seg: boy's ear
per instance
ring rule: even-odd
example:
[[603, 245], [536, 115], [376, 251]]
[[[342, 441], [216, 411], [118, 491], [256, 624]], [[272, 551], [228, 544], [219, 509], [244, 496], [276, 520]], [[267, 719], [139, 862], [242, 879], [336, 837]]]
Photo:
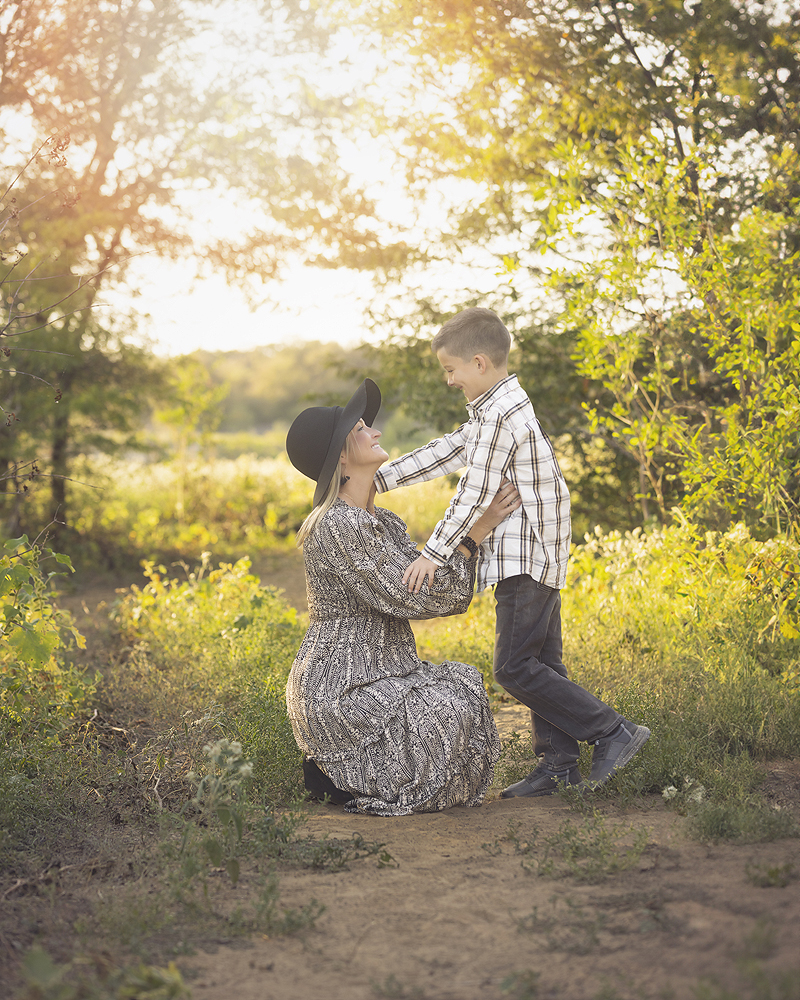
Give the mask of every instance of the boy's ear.
[[489, 366], [489, 359], [483, 355], [479, 354], [474, 356], [473, 360], [476, 364], [479, 372], [482, 374], [486, 372]]

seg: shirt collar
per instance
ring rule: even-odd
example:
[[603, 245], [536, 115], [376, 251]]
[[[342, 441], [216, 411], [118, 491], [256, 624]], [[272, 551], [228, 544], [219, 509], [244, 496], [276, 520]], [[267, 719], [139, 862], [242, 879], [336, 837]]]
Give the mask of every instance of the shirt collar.
[[466, 403], [466, 407], [471, 417], [483, 410], [491, 401], [500, 397], [520, 386], [516, 374], [511, 374], [497, 383], [484, 393], [472, 401]]

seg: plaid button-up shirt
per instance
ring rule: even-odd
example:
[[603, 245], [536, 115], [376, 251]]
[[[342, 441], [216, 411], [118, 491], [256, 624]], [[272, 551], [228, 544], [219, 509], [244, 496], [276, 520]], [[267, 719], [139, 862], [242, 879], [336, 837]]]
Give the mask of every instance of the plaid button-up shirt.
[[571, 535], [569, 492], [549, 439], [541, 427], [530, 400], [514, 375], [509, 375], [467, 406], [469, 420], [451, 433], [384, 465], [375, 475], [378, 492], [421, 482], [465, 468], [451, 503], [423, 549], [423, 554], [436, 564], [443, 565], [492, 500], [504, 476], [512, 482], [521, 496], [522, 505], [489, 534], [482, 544], [477, 571], [478, 591], [511, 576], [526, 574], [552, 588], [564, 587]]

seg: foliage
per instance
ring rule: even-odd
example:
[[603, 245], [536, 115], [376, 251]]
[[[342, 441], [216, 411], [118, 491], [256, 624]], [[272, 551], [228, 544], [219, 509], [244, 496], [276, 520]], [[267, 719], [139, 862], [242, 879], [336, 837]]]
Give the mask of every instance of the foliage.
[[[183, 483], [183, 519], [178, 518], [175, 502], [182, 470], [175, 462], [146, 462], [97, 456], [90, 464], [77, 466], [83, 479], [91, 479], [92, 485], [73, 485], [72, 537], [65, 539], [74, 562], [82, 568], [99, 565], [135, 567], [142, 558], [157, 560], [181, 559], [194, 560], [204, 549], [228, 560], [244, 552], [257, 553], [271, 547], [293, 547], [295, 533], [310, 509], [312, 483], [290, 466], [284, 454], [275, 459], [243, 454], [234, 459], [198, 460], [187, 462]], [[379, 505], [395, 510], [406, 520], [413, 538], [424, 541], [452, 498], [453, 486], [447, 480], [438, 480], [417, 488], [389, 492], [378, 499]], [[45, 515], [44, 494], [34, 493], [26, 502], [26, 515], [33, 520]]]
[[[290, 544], [310, 505], [308, 482], [296, 472], [285, 459], [257, 459], [245, 454], [234, 459], [188, 461], [184, 468], [173, 462], [122, 461], [96, 458], [87, 470], [94, 487], [74, 486], [73, 540], [69, 550], [84, 563], [137, 563], [141, 558], [160, 559], [177, 558], [194, 559], [205, 549], [229, 557], [238, 551], [254, 551], [283, 542]], [[40, 500], [36, 495], [28, 502], [35, 516]], [[179, 518], [175, 500], [182, 493], [183, 516]]]
[[[224, 867], [234, 886], [239, 879], [240, 867], [237, 855], [242, 841], [245, 818], [245, 802], [243, 784], [252, 774], [252, 763], [243, 759], [241, 743], [223, 739], [202, 748], [207, 759], [205, 772], [201, 776], [191, 771], [187, 777], [194, 787], [194, 795], [191, 801], [198, 815], [197, 823], [187, 821], [184, 832], [182, 850], [186, 851], [193, 833], [197, 833], [199, 825], [204, 828], [202, 846], [212, 867]], [[215, 836], [215, 827], [219, 829], [219, 835]]]
[[17, 1000], [135, 1000], [177, 1000], [191, 996], [191, 992], [185, 984], [180, 972], [172, 961], [165, 969], [141, 963], [122, 968], [110, 969], [98, 960], [94, 969], [77, 960], [64, 964], [55, 963], [43, 948], [36, 946], [29, 951], [22, 962], [26, 987]]
[[[515, 359], [548, 431], [569, 434], [573, 449], [598, 434], [615, 460], [621, 490], [639, 494], [642, 518], [668, 519], [676, 502], [712, 528], [745, 520], [775, 534], [797, 519], [798, 332], [795, 320], [800, 182], [800, 22], [790, 5], [733, 2], [633, 4], [589, 0], [415, 4], [382, 0], [360, 11], [362, 29], [383, 40], [387, 68], [401, 80], [390, 109], [371, 109], [373, 132], [390, 135], [406, 170], [408, 190], [424, 213], [434, 191], [449, 194], [450, 216], [425, 230], [427, 259], [465, 259], [501, 262], [503, 285], [478, 299], [506, 317], [520, 347]], [[428, 294], [410, 317], [395, 314], [403, 332], [379, 349], [373, 368], [385, 361], [398, 393], [416, 393], [428, 415], [449, 423], [451, 406], [432, 382], [432, 360], [423, 356], [428, 334], [445, 316], [476, 301], [474, 287], [491, 285], [483, 279], [461, 294]], [[330, 3], [352, 20], [354, 4]]]
[[[0, 726], [5, 736], [28, 737], [37, 732], [54, 733], [71, 724], [90, 698], [93, 690], [92, 682], [64, 659], [74, 647], [83, 648], [85, 644], [70, 615], [54, 605], [50, 589], [55, 578], [72, 569], [68, 557], [31, 543], [26, 536], [4, 542], [0, 553], [0, 594], [3, 604], [0, 626]], [[43, 568], [42, 561], [52, 560], [57, 567], [49, 571]]]
[[790, 813], [773, 809], [763, 803], [750, 800], [743, 802], [732, 801], [700, 803], [689, 811], [689, 830], [695, 838], [706, 841], [735, 840], [746, 843], [761, 842], [800, 836], [800, 828]]
[[[639, 147], [622, 151], [607, 203], [598, 205], [618, 248], [613, 258], [596, 256], [581, 266], [558, 270], [550, 277], [554, 285], [570, 280], [574, 285], [567, 307], [567, 321], [582, 331], [575, 349], [577, 372], [603, 387], [608, 401], [585, 402], [594, 431], [604, 430], [622, 444], [641, 469], [641, 494], [654, 500], [662, 519], [674, 502], [704, 524], [723, 527], [744, 520], [778, 533], [797, 519], [797, 487], [800, 344], [795, 306], [800, 290], [792, 217], [757, 206], [742, 214], [731, 233], [718, 226], [712, 197], [697, 194], [697, 210], [689, 216], [680, 196], [685, 177], [654, 149], [646, 158]], [[695, 175], [708, 188], [719, 184], [721, 178], [708, 169]], [[625, 212], [616, 207], [624, 190], [627, 204]], [[577, 213], [582, 207], [577, 197], [572, 206]]]
[[[649, 725], [654, 735], [643, 752], [612, 782], [622, 797], [682, 786], [687, 776], [705, 788], [704, 811], [728, 801], [744, 820], [756, 804], [759, 773], [753, 760], [798, 754], [800, 724], [797, 565], [797, 544], [784, 537], [759, 541], [741, 524], [723, 533], [706, 532], [686, 523], [664, 528], [638, 529], [627, 534], [597, 532], [574, 549], [562, 605], [565, 661], [573, 679], [608, 702], [629, 719]], [[421, 655], [432, 660], [459, 659], [479, 665], [491, 695], [502, 698], [491, 676], [494, 603], [489, 593], [476, 597], [463, 620], [444, 619], [414, 626]], [[497, 770], [497, 782], [507, 785], [530, 771], [532, 753], [526, 740], [510, 744]], [[590, 747], [580, 758], [584, 773], [589, 765]]]
[[263, 795], [288, 800], [297, 792], [301, 780], [298, 753], [287, 716], [282, 690], [304, 630], [295, 610], [287, 606], [272, 589], [260, 587], [258, 579], [250, 574], [248, 558], [210, 571], [205, 561], [183, 581], [167, 577], [165, 567], [145, 566], [150, 582], [143, 588], [134, 587], [121, 601], [116, 613], [119, 629], [133, 647], [128, 670], [137, 676], [139, 689], [163, 718], [179, 725], [185, 713], [213, 712], [223, 730], [242, 739], [253, 768], [253, 784]]
[[[544, 877], [571, 877], [584, 882], [597, 882], [637, 864], [647, 845], [649, 831], [643, 829], [633, 834], [633, 844], [627, 844], [633, 829], [627, 830], [617, 825], [609, 826], [604, 816], [595, 808], [579, 822], [567, 818], [553, 835], [542, 837], [535, 826], [523, 832], [519, 823], [510, 822], [504, 837], [483, 846], [492, 856], [503, 852], [503, 842], [510, 843], [524, 871]], [[532, 929], [526, 921], [522, 921], [519, 929]]]
[[[245, 285], [274, 277], [288, 256], [324, 259], [331, 240], [353, 256], [372, 255], [376, 240], [370, 225], [371, 205], [337, 164], [337, 151], [328, 138], [328, 119], [340, 102], [314, 94], [302, 70], [311, 53], [321, 60], [329, 35], [316, 9], [296, 3], [255, 4], [242, 17], [232, 1], [202, 0], [27, 0], [4, 5], [0, 30], [1, 168], [17, 179], [13, 199], [2, 206], [16, 220], [13, 250], [21, 260], [2, 337], [5, 351], [21, 355], [18, 367], [54, 390], [37, 409], [37, 421], [29, 420], [31, 382], [5, 378], [6, 406], [23, 420], [7, 429], [6, 457], [34, 456], [51, 479], [54, 511], [67, 521], [67, 483], [74, 454], [126, 444], [149, 395], [157, 395], [160, 371], [144, 349], [131, 344], [137, 320], [134, 306], [111, 318], [100, 310], [99, 289], [119, 285], [133, 256], [148, 253], [167, 259], [193, 257], [199, 269], [218, 268]], [[212, 188], [228, 227], [196, 223], [197, 204]], [[17, 167], [27, 159], [31, 138], [44, 150], [20, 176]]]
[[199, 351], [190, 356], [204, 367], [214, 385], [228, 385], [231, 393], [223, 400], [220, 429], [227, 433], [250, 430], [263, 430], [280, 421], [288, 423], [306, 406], [346, 399], [353, 390], [353, 380], [337, 376], [332, 368], [352, 360], [357, 353], [332, 342], [307, 341], [308, 342], [266, 346], [249, 351]]
[[73, 662], [77, 650], [86, 645], [70, 614], [55, 604], [53, 588], [58, 578], [73, 569], [68, 558], [24, 537], [5, 542], [0, 550], [0, 597], [2, 604], [0, 651], [0, 855], [5, 862], [21, 844], [32, 848], [50, 841], [50, 824], [61, 823], [66, 829], [76, 783], [80, 782], [83, 771], [81, 757], [66, 746], [86, 716], [95, 696], [96, 680], [88, 671]]

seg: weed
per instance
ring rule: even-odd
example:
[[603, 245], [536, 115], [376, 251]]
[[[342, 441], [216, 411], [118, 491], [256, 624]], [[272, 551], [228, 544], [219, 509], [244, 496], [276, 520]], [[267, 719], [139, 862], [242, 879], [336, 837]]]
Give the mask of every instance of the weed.
[[291, 809], [278, 813], [274, 804], [270, 802], [265, 809], [252, 824], [252, 849], [255, 854], [263, 856], [276, 857], [281, 856], [285, 848], [295, 837], [296, 831], [306, 823], [308, 817], [297, 809]]
[[378, 997], [391, 998], [391, 1000], [424, 1000], [424, 992], [418, 987], [406, 987], [396, 978], [394, 974], [390, 974], [382, 983], [371, 981], [370, 986], [374, 995]]
[[309, 867], [330, 871], [348, 870], [350, 862], [366, 857], [376, 857], [378, 868], [397, 867], [397, 863], [387, 849], [384, 843], [367, 841], [358, 833], [354, 833], [350, 839], [332, 838], [325, 837], [320, 840], [311, 838], [296, 840], [290, 844], [282, 851], [281, 856], [284, 861], [293, 861]]
[[731, 839], [749, 843], [754, 843], [799, 836], [800, 831], [796, 822], [788, 811], [775, 809], [759, 801], [702, 802], [688, 816], [690, 833], [699, 840], [715, 842], [720, 840]]
[[740, 963], [740, 973], [742, 980], [742, 990], [732, 991], [714, 979], [702, 979], [695, 990], [695, 1000], [799, 1000], [800, 967], [792, 970], [776, 971], [766, 969], [757, 962]]
[[620, 842], [626, 832], [619, 829], [609, 829], [602, 815], [596, 811], [580, 825], [566, 819], [556, 837], [549, 842], [551, 847], [560, 851], [565, 866], [570, 875], [584, 881], [595, 882], [615, 873], [632, 867], [638, 862], [647, 844], [649, 831], [643, 830], [634, 833], [633, 844], [628, 847]]
[[[211, 865], [218, 868], [224, 867], [234, 886], [239, 879], [240, 867], [237, 855], [243, 836], [246, 807], [243, 784], [252, 774], [252, 763], [243, 759], [241, 744], [223, 739], [203, 747], [208, 761], [206, 774], [199, 776], [191, 771], [187, 777], [195, 789], [195, 794], [188, 806], [194, 807], [199, 818], [197, 823], [185, 819], [181, 851], [181, 855], [192, 863], [191, 853], [199, 842]], [[200, 827], [210, 831], [203, 836]], [[186, 812], [185, 806], [181, 811], [181, 817]]]
[[540, 976], [538, 972], [527, 970], [512, 973], [503, 979], [500, 985], [502, 991], [514, 1000], [535, 1000], [539, 994], [539, 988], [538, 983]]
[[770, 922], [759, 918], [751, 932], [747, 935], [738, 951], [738, 959], [745, 962], [769, 958], [774, 953], [776, 946], [776, 927]]
[[263, 881], [260, 890], [247, 911], [237, 908], [230, 917], [230, 925], [239, 933], [259, 932], [272, 936], [292, 935], [304, 930], [311, 929], [326, 908], [314, 899], [299, 909], [279, 908], [280, 893], [278, 879], [273, 873]]
[[547, 918], [541, 918], [536, 906], [529, 915], [515, 920], [518, 932], [544, 935], [550, 950], [576, 954], [589, 954], [599, 943], [599, 933], [606, 924], [606, 916], [599, 911], [591, 914], [568, 898], [555, 895], [551, 897]]
[[747, 864], [745, 870], [746, 876], [750, 882], [759, 887], [765, 888], [770, 887], [778, 887], [783, 888], [788, 886], [789, 882], [799, 877], [792, 863], [771, 865], [767, 863], [752, 862]]
[[121, 968], [110, 967], [98, 960], [91, 963], [79, 957], [63, 965], [54, 962], [42, 948], [34, 947], [24, 957], [22, 969], [25, 987], [17, 1000], [131, 1000], [135, 998], [150, 1000], [179, 1000], [190, 996], [190, 992], [184, 983], [179, 971], [172, 962], [165, 968], [142, 964]]
[[[620, 871], [628, 869], [637, 863], [647, 845], [649, 831], [608, 827], [602, 815], [595, 809], [578, 824], [567, 818], [553, 836], [542, 838], [537, 828], [532, 826], [527, 832], [521, 832], [521, 824], [510, 821], [505, 834], [492, 842], [482, 844], [482, 848], [493, 857], [503, 853], [505, 844], [510, 844], [517, 855], [524, 870], [540, 876], [556, 878], [570, 876], [582, 881], [597, 882]], [[633, 831], [633, 843], [628, 845], [623, 842]]]

